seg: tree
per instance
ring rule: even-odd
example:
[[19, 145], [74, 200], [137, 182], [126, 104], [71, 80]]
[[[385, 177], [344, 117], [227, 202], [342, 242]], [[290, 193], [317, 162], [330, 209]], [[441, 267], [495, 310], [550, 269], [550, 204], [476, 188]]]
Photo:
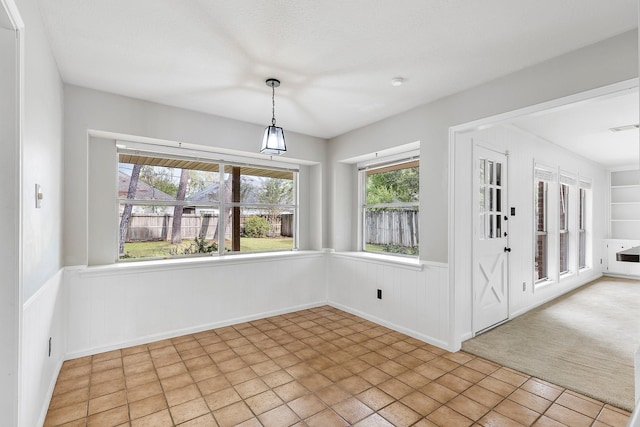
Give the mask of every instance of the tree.
[[[182, 242], [181, 228], [181, 224], [183, 211], [183, 205], [176, 205], [174, 208], [171, 243], [173, 244], [177, 244]], [[182, 169], [178, 186], [176, 198], [177, 201], [184, 201], [185, 199], [188, 184], [189, 180], [189, 169]]]
[[[130, 217], [132, 212], [132, 204], [126, 203], [124, 209], [121, 220], [120, 229], [119, 251], [119, 255], [124, 255], [124, 244], [126, 239]], [[135, 197], [141, 169], [141, 165], [135, 164], [133, 167], [131, 177], [128, 188], [127, 199], [134, 199]]]
[[173, 168], [149, 166], [143, 166], [140, 175], [140, 180], [144, 182], [155, 189], [159, 190], [171, 196], [176, 196], [178, 192], [178, 188], [173, 177]]
[[189, 170], [189, 183], [187, 191], [187, 194], [191, 195], [205, 189], [207, 186], [207, 177], [206, 172], [201, 171], [197, 170]]
[[[258, 196], [258, 202], [271, 205], [284, 205], [293, 203], [293, 181], [288, 179], [270, 178], [265, 180]], [[268, 213], [268, 220], [272, 228], [277, 223], [278, 217], [282, 214], [282, 209], [278, 206], [273, 206], [266, 208]]]
[[414, 202], [419, 200], [419, 178], [418, 167], [413, 167], [371, 174], [367, 176], [367, 204], [375, 204], [399, 202]]

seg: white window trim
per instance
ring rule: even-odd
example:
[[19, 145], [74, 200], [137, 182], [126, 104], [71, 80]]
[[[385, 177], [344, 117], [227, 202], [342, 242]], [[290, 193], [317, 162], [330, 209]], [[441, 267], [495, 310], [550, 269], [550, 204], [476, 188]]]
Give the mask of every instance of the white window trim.
[[[533, 238], [532, 246], [533, 250], [532, 267], [532, 282], [534, 285], [534, 291], [543, 287], [557, 282], [557, 276], [552, 267], [550, 252], [551, 244], [551, 240], [550, 236], [556, 233], [549, 230], [553, 225], [555, 221], [548, 221], [552, 216], [551, 201], [549, 195], [552, 190], [551, 186], [556, 187], [557, 179], [557, 169], [540, 163], [534, 162], [533, 180], [532, 189], [537, 181], [543, 181], [547, 183], [547, 187], [545, 201], [545, 211], [544, 215], [545, 223], [545, 228], [547, 239], [547, 249], [546, 253], [547, 273], [547, 277], [537, 280], [535, 278], [535, 271], [534, 267], [537, 242], [537, 227], [534, 220], [533, 229]], [[532, 208], [532, 217], [535, 221], [536, 213], [536, 204], [535, 199]]]
[[[581, 268], [579, 259], [580, 255], [580, 229], [578, 228], [577, 242], [578, 274], [591, 270], [593, 268], [592, 249], [592, 241], [591, 243], [592, 230], [593, 198], [593, 178], [578, 175], [578, 190], [584, 190], [586, 199], [584, 209], [583, 228], [585, 236], [585, 266]], [[580, 211], [580, 201], [578, 198], [578, 215], [583, 215]], [[578, 197], [580, 197], [580, 191], [578, 191]], [[578, 216], [578, 227], [580, 219]]]
[[[578, 257], [578, 210], [578, 186], [579, 182], [578, 175], [574, 173], [559, 169], [559, 176], [558, 199], [560, 194], [560, 185], [567, 185], [569, 188], [569, 196], [567, 202], [567, 232], [569, 235], [568, 242], [568, 250], [567, 271], [560, 272], [558, 267], [559, 275], [559, 280], [565, 280], [576, 275], [579, 269], [578, 266], [579, 262]], [[558, 232], [558, 264], [560, 267], [560, 232]], [[558, 215], [560, 214], [561, 202], [559, 199], [558, 204]]]
[[[275, 206], [294, 211], [293, 226], [294, 232], [292, 249], [277, 249], [261, 251], [226, 252], [223, 238], [217, 252], [208, 254], [179, 255], [167, 257], [153, 257], [130, 259], [121, 259], [117, 255], [115, 263], [136, 263], [148, 261], [166, 262], [172, 260], [200, 258], [223, 257], [252, 254], [285, 253], [299, 251], [299, 198], [298, 194], [299, 188], [299, 165], [285, 164], [269, 161], [253, 161], [257, 159], [234, 156], [234, 162], [218, 160], [215, 152], [206, 152], [207, 156], [197, 157], [183, 154], [174, 154], [184, 149], [140, 143], [126, 142], [127, 146], [121, 141], [117, 141], [117, 153], [128, 153], [139, 154], [149, 157], [157, 157], [181, 160], [194, 160], [214, 164], [218, 164], [219, 182], [225, 182], [222, 178], [226, 166], [238, 167], [254, 167], [266, 169], [287, 171], [293, 174], [294, 199], [292, 204], [272, 204], [237, 202], [224, 202], [223, 185], [218, 186], [220, 193], [217, 201], [208, 203], [201, 203], [186, 201], [166, 200], [130, 199], [123, 197], [117, 197], [118, 206], [125, 203], [137, 205], [215, 207], [221, 214], [226, 208], [237, 207], [261, 207], [266, 208]], [[225, 218], [220, 214], [218, 225], [218, 229], [225, 230]], [[162, 147], [158, 152], [152, 149]], [[218, 233], [224, 237], [224, 230]], [[135, 146], [132, 150], [131, 145]]]
[[419, 209], [419, 203], [402, 203], [366, 205], [366, 171], [396, 164], [404, 163], [420, 159], [420, 149], [415, 149], [386, 156], [378, 157], [376, 152], [375, 157], [356, 163], [358, 178], [358, 200], [357, 243], [356, 248], [358, 252], [364, 254], [381, 255], [387, 257], [392, 257], [412, 259], [419, 259], [419, 255], [409, 255], [389, 253], [376, 254], [365, 249], [365, 207], [404, 207], [417, 206]]

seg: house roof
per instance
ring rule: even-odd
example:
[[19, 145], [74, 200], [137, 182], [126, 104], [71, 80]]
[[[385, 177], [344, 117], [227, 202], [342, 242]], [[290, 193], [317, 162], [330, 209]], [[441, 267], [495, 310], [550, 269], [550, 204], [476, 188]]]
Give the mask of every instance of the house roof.
[[[139, 180], [136, 187], [136, 194], [135, 198], [141, 200], [175, 200], [175, 198], [147, 184], [141, 180]], [[118, 198], [126, 198], [128, 193], [131, 176], [121, 171], [119, 171], [118, 181], [119, 179], [118, 194]]]
[[[242, 202], [247, 203], [259, 203], [258, 197], [259, 191], [262, 187], [262, 182], [259, 178], [252, 176], [241, 176], [241, 186]], [[219, 196], [219, 183], [214, 183], [206, 188], [187, 197], [186, 200], [194, 202], [202, 202], [217, 201]]]

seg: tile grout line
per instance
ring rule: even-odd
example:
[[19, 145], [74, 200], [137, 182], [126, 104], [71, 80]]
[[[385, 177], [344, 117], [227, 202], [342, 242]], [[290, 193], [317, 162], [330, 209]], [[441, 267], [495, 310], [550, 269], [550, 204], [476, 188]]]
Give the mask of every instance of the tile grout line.
[[[255, 378], [263, 382], [268, 388], [259, 393], [244, 398], [238, 394], [240, 401], [248, 408], [252, 418], [247, 419], [263, 424], [258, 417], [282, 405], [294, 414], [296, 419], [305, 424], [307, 420], [329, 409], [328, 413], [347, 421], [337, 411], [337, 405], [352, 398], [367, 407], [372, 412], [353, 422], [357, 423], [376, 415], [389, 422], [381, 413], [384, 409], [396, 404], [404, 405], [421, 417], [415, 423], [426, 419], [431, 414], [445, 406], [450, 410], [466, 418], [467, 416], [447, 404], [461, 396], [476, 404], [483, 406], [485, 404], [463, 394], [476, 385], [493, 393], [498, 394], [478, 383], [489, 377], [496, 381], [500, 381], [515, 388], [502, 397], [494, 405], [486, 406], [487, 410], [475, 421], [471, 419], [471, 423], [478, 423], [497, 407], [507, 400], [537, 414], [537, 410], [511, 399], [518, 390], [522, 390], [551, 403], [542, 412], [538, 414], [533, 423], [539, 422], [544, 415], [554, 404], [592, 420], [592, 427], [607, 406], [604, 402], [594, 401], [601, 406], [595, 418], [557, 402], [566, 393], [580, 400], [582, 395], [551, 383], [560, 392], [552, 401], [522, 388], [529, 381], [536, 381], [540, 379], [489, 361], [495, 368], [491, 372], [487, 368], [481, 371], [467, 365], [475, 360], [486, 361], [482, 357], [461, 352], [472, 359], [466, 360], [455, 357], [449, 357], [452, 353], [442, 352], [434, 352], [430, 346], [415, 345], [410, 342], [410, 338], [387, 328], [383, 330], [381, 326], [369, 323], [365, 320], [327, 310], [315, 312], [302, 311], [303, 315], [276, 316], [251, 322], [220, 328], [223, 335], [228, 333], [228, 338], [224, 338], [214, 329], [200, 333], [210, 332], [214, 334], [198, 337], [193, 334], [168, 339], [159, 347], [151, 349], [154, 343], [144, 344], [145, 350], [132, 354], [147, 354], [160, 387], [169, 417], [174, 426], [176, 425], [168, 400], [168, 391], [159, 376], [159, 370], [150, 352], [170, 346], [177, 355], [180, 362], [186, 369], [191, 383], [195, 385], [199, 397], [195, 397], [180, 404], [199, 399], [203, 399], [208, 413], [217, 421], [213, 412], [194, 377], [194, 373], [200, 365], [188, 363], [194, 359], [204, 356], [219, 372], [211, 378], [221, 375], [233, 391], [237, 393], [236, 386], [243, 384]], [[415, 407], [409, 404], [405, 404], [402, 399], [415, 392], [431, 396], [420, 389], [432, 383], [449, 388], [437, 382], [441, 378], [450, 374], [453, 380], [468, 381], [470, 384], [444, 403], [439, 403], [425, 415]], [[243, 376], [236, 376], [236, 385], [231, 382], [230, 375], [244, 368], [235, 369], [233, 363], [226, 366], [224, 371], [219, 368], [219, 364], [213, 358], [211, 353], [204, 349], [205, 345], [200, 341], [214, 336], [217, 341], [211, 344], [222, 343], [234, 356], [219, 363], [236, 359], [249, 369], [254, 378], [238, 380]], [[307, 350], [314, 350], [314, 346], [330, 344], [335, 341], [341, 341], [334, 351], [349, 354], [352, 348], [354, 352], [353, 360], [361, 360], [367, 367], [363, 369], [359, 369], [352, 364], [348, 368], [345, 362], [330, 358], [330, 365], [324, 366], [322, 360], [316, 360], [322, 357], [327, 357], [327, 350], [322, 350], [313, 354]], [[337, 385], [342, 379], [333, 380], [322, 372], [331, 367], [342, 367], [350, 375], [344, 378], [357, 377], [367, 384], [367, 388], [355, 394]], [[247, 400], [269, 390], [273, 391], [282, 404], [267, 410], [258, 415], [252, 407], [248, 404]], [[304, 396], [312, 396], [320, 401], [323, 409], [304, 418], [293, 409], [291, 403]], [[375, 410], [357, 396], [373, 388], [389, 396], [392, 400], [385, 405]], [[274, 391], [276, 387], [294, 382], [300, 385], [305, 391], [304, 395], [285, 401]], [[129, 422], [133, 424], [129, 391], [126, 379], [125, 368], [125, 354], [124, 349], [118, 349], [118, 357], [121, 365], [119, 371], [123, 376], [125, 400]], [[87, 402], [84, 425], [88, 425], [94, 374], [94, 363], [108, 362], [111, 358], [94, 362], [96, 355], [92, 355], [89, 360], [89, 378]], [[330, 405], [322, 399], [318, 393], [330, 386], [334, 386], [344, 394], [344, 398]], [[441, 364], [433, 364], [432, 366], [441, 370], [442, 374], [432, 379], [415, 370], [418, 366], [422, 366], [437, 359], [443, 359]], [[409, 392], [401, 395], [395, 392], [392, 396], [385, 392], [386, 389], [380, 388], [381, 384], [393, 379], [408, 388]], [[265, 382], [264, 377], [276, 371], [281, 371], [287, 374], [292, 380], [273, 387]], [[368, 370], [377, 367], [376, 363], [367, 362], [376, 360], [381, 363], [393, 362], [403, 369], [400, 373], [392, 363], [381, 369], [382, 373], [390, 377], [379, 382], [379, 377], [370, 377], [376, 373], [363, 374]], [[503, 369], [514, 372], [524, 379], [519, 386], [513, 385], [514, 378], [505, 377], [508, 381], [491, 375]], [[276, 361], [277, 357], [289, 355], [295, 356], [297, 362], [284, 367]], [[320, 387], [317, 382], [299, 382], [312, 375], [319, 375], [326, 379], [330, 382]], [[287, 369], [299, 365], [305, 365], [314, 373], [310, 374], [300, 370], [296, 376], [291, 375]], [[263, 362], [270, 362], [276, 364], [278, 369], [263, 375], [257, 372], [266, 372], [271, 368], [266, 366], [262, 367], [257, 371], [253, 368]], [[427, 360], [410, 354], [417, 349], [421, 349], [432, 354], [433, 358]], [[227, 343], [241, 338], [247, 342], [232, 346]], [[253, 346], [256, 351], [246, 352], [238, 349], [249, 345]], [[410, 376], [404, 377], [400, 374], [412, 373], [422, 378], [413, 380]], [[267, 352], [277, 348], [287, 351], [278, 356], [278, 352]], [[255, 340], [250, 338], [259, 334], [263, 335], [265, 339]], [[404, 356], [410, 356], [415, 358], [414, 363], [409, 359], [397, 360]], [[481, 374], [481, 378], [475, 381], [472, 371]], [[189, 422], [205, 415], [204, 413], [182, 422]], [[496, 412], [500, 415], [517, 422], [511, 416]], [[457, 389], [464, 383], [457, 384], [453, 383], [449, 384]], [[415, 348], [409, 348], [405, 346], [395, 344], [406, 343]], [[275, 336], [269, 331], [283, 331]], [[278, 341], [278, 337], [288, 337], [293, 340], [283, 339]], [[464, 367], [471, 371], [462, 370], [456, 372], [460, 367]], [[372, 355], [367, 360], [361, 358], [368, 355]], [[425, 380], [429, 380], [426, 384], [418, 385]], [[181, 341], [174, 344], [173, 339], [178, 339]], [[284, 347], [290, 344], [297, 344], [292, 347]], [[308, 322], [305, 327], [297, 326]], [[193, 356], [201, 351], [201, 356]], [[168, 366], [178, 362], [173, 360]], [[451, 362], [454, 366], [448, 365], [446, 361]], [[329, 329], [329, 325], [333, 325], [333, 329]], [[194, 345], [186, 345], [192, 341]], [[419, 365], [411, 366], [419, 361]], [[232, 332], [238, 336], [232, 337]], [[372, 343], [364, 346], [363, 343]], [[265, 360], [259, 361], [262, 356]], [[252, 354], [257, 357], [252, 359]], [[151, 412], [154, 414], [161, 411]], [[188, 367], [193, 364], [193, 368]]]

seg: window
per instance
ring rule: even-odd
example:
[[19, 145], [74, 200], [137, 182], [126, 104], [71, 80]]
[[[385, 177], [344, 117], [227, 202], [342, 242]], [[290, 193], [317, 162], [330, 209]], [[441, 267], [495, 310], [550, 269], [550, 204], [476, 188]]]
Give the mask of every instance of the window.
[[479, 165], [479, 191], [478, 198], [480, 215], [478, 237], [482, 240], [500, 238], [504, 237], [502, 221], [504, 212], [502, 210], [503, 205], [502, 201], [505, 194], [503, 191], [502, 168], [502, 163], [499, 162], [481, 158]]
[[559, 187], [559, 249], [560, 275], [569, 272], [569, 235], [570, 237], [569, 228], [569, 185], [561, 183]]
[[184, 256], [220, 255], [226, 253], [283, 250], [296, 249], [295, 237], [297, 210], [296, 171], [273, 169], [260, 166], [248, 166], [147, 154], [143, 155], [121, 151], [119, 155], [119, 259], [162, 258]]
[[579, 269], [589, 268], [587, 255], [588, 247], [588, 243], [587, 236], [590, 229], [590, 220], [589, 216], [590, 208], [590, 198], [591, 182], [587, 180], [581, 179], [580, 182], [579, 194], [578, 231], [578, 253]]
[[548, 249], [547, 240], [548, 235], [547, 230], [546, 212], [547, 208], [547, 197], [548, 183], [542, 180], [537, 180], [535, 184], [535, 213], [536, 235], [535, 260], [534, 264], [535, 280], [540, 281], [548, 278], [547, 263], [547, 253]]
[[362, 234], [363, 240], [361, 248], [365, 251], [417, 256], [419, 249], [419, 160], [417, 156], [396, 161], [380, 162], [360, 168], [362, 196], [361, 215]]
[[559, 219], [558, 223], [559, 241], [559, 250], [558, 254], [560, 275], [566, 274], [576, 270], [577, 258], [577, 250], [576, 241], [579, 210], [577, 203], [576, 179], [574, 175], [569, 174], [565, 172], [561, 172], [559, 176]]
[[548, 191], [549, 183], [555, 181], [555, 176], [554, 172], [547, 168], [540, 166], [536, 166], [534, 173], [534, 228], [535, 232], [534, 265], [534, 282], [542, 282], [549, 279], [549, 272], [548, 211]]

